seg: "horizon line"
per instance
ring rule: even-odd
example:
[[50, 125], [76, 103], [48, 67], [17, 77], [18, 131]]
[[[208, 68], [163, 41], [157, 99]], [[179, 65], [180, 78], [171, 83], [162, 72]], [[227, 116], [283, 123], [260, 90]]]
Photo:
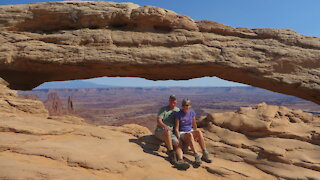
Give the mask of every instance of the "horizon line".
[[[35, 88], [31, 90], [42, 90], [59, 89], [109, 89], [126, 88], [246, 88], [250, 87], [254, 88], [258, 88], [260, 87], [256, 87], [247, 85], [248, 86], [117, 86], [105, 87], [101, 87], [93, 88], [95, 87], [75, 88]], [[24, 90], [20, 90], [18, 91], [22, 91]], [[28, 90], [26, 91], [31, 91], [29, 90]]]

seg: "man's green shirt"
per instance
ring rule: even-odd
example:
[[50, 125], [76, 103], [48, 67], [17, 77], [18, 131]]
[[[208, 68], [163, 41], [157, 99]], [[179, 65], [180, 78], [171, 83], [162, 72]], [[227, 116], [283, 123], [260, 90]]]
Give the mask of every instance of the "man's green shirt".
[[169, 106], [165, 106], [161, 108], [158, 113], [158, 117], [162, 119], [164, 124], [165, 124], [171, 127], [174, 127], [175, 115], [175, 113], [179, 112], [181, 110], [177, 107], [173, 107], [175, 108], [171, 110], [170, 111]]

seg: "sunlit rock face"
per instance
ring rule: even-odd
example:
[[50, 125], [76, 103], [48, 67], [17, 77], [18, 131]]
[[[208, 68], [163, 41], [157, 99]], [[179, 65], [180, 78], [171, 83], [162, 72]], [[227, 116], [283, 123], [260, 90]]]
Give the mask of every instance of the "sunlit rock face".
[[[210, 114], [198, 121], [199, 130], [203, 132], [208, 152], [213, 159], [213, 163], [202, 163], [200, 167], [191, 167], [186, 171], [177, 171], [166, 159], [166, 149], [162, 142], [156, 139], [147, 128], [133, 124], [128, 124], [121, 126], [98, 126], [86, 123], [82, 118], [71, 116], [50, 116], [41, 101], [19, 98], [16, 92], [5, 87], [9, 84], [0, 78], [0, 179], [114, 179], [125, 180], [129, 179], [136, 180], [144, 179], [149, 180], [168, 179], [197, 179], [201, 180], [214, 179], [265, 179], [269, 180], [284, 179], [320, 179], [320, 158], [319, 153], [320, 133], [320, 117], [297, 110], [292, 110], [282, 106], [267, 105], [263, 103], [250, 107], [241, 107], [237, 112], [230, 112]], [[190, 152], [183, 155], [191, 165], [194, 158]]]
[[12, 90], [7, 87], [8, 83], [1, 78], [0, 79], [0, 112], [1, 110], [0, 116], [1, 122], [2, 124], [6, 118], [7, 121], [9, 117], [21, 117], [25, 118], [29, 116], [40, 118], [44, 118], [48, 117], [48, 112], [45, 108], [42, 102], [40, 101], [29, 99], [25, 99], [19, 98], [18, 94], [16, 91]]
[[[204, 127], [204, 132], [205, 136], [208, 140], [208, 147], [216, 157], [234, 162], [249, 164], [264, 172], [279, 178], [290, 179], [319, 179], [320, 175], [319, 159], [320, 127], [320, 117], [298, 110], [293, 110], [283, 106], [268, 105], [264, 102], [250, 107], [241, 107], [235, 112], [230, 112], [210, 114], [198, 123]], [[244, 174], [248, 173], [248, 177], [252, 176], [259, 177], [251, 174], [247, 171], [243, 171]]]
[[187, 79], [208, 76], [216, 76], [223, 79], [242, 83], [303, 98], [320, 104], [320, 39], [301, 35], [291, 30], [285, 29], [258, 29], [236, 28], [210, 21], [195, 21], [186, 16], [164, 9], [148, 6], [141, 7], [131, 3], [93, 2], [84, 2], [67, 1], [63, 2], [38, 3], [26, 5], [0, 6], [0, 76], [10, 83], [10, 88], [17, 89], [31, 89], [45, 82], [57, 80], [67, 80], [109, 76], [141, 77], [154, 80], [175, 79]]

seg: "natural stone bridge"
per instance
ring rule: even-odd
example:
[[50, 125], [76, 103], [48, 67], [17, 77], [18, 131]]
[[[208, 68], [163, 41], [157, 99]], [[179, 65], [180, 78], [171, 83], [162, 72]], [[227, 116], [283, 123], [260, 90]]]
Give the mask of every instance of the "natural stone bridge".
[[42, 3], [26, 5], [0, 6], [0, 76], [10, 83], [10, 88], [25, 90], [34, 88], [44, 82], [60, 80], [68, 80], [108, 76], [142, 77], [147, 79], [156, 80], [174, 79], [178, 80], [209, 76], [216, 76], [226, 80], [243, 83], [277, 92], [293, 95], [320, 104], [320, 38], [304, 36], [287, 29], [257, 29], [235, 28], [210, 21], [196, 21], [168, 10], [148, 6], [142, 7], [129, 3], [95, 2], [71, 2], [62, 2]]

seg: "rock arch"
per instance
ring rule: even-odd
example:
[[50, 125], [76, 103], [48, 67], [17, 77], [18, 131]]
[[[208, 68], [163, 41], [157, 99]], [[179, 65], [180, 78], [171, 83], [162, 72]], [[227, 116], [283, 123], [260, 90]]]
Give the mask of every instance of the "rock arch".
[[0, 6], [0, 76], [10, 83], [10, 88], [25, 90], [34, 88], [44, 82], [59, 80], [67, 80], [89, 78], [105, 76], [122, 76], [141, 77], [153, 80], [173, 79], [177, 80], [208, 76], [216, 76], [223, 79], [246, 84], [306, 99], [320, 104], [320, 38], [301, 35], [289, 29], [258, 29], [236, 28], [210, 21], [195, 21], [186, 16], [180, 15], [168, 10], [149, 6], [141, 7], [131, 3], [93, 2], [70, 2], [61, 2], [39, 3], [26, 5]]

